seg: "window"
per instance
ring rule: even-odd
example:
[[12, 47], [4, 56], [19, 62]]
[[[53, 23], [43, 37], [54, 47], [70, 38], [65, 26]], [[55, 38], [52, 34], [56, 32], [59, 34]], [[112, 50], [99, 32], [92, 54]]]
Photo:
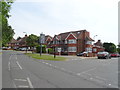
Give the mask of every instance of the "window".
[[92, 45], [92, 41], [87, 41], [86, 44], [88, 44]]
[[97, 52], [97, 49], [95, 48], [94, 47], [93, 52]]
[[68, 47], [68, 52], [76, 52], [76, 47]]
[[75, 39], [71, 39], [67, 42], [70, 44], [75, 44], [76, 42], [76, 40]]
[[88, 52], [92, 52], [92, 48], [86, 48], [87, 53]]
[[67, 40], [65, 40], [65, 44], [67, 44]]

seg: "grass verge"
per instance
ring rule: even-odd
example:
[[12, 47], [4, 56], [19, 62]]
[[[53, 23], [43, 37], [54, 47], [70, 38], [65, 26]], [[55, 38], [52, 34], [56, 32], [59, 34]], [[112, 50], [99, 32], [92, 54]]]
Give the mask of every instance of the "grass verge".
[[57, 57], [55, 59], [53, 56], [49, 55], [41, 55], [40, 57], [40, 54], [35, 54], [27, 53], [25, 54], [33, 58], [38, 59], [47, 60], [60, 61], [65, 61], [67, 59], [64, 57], [55, 56]]

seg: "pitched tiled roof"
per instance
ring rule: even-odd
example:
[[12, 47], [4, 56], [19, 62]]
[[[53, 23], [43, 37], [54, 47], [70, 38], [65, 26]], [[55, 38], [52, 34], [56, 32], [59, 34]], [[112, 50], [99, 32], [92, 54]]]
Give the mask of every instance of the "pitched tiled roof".
[[99, 46], [103, 46], [102, 42], [100, 41], [102, 40], [98, 40], [95, 44], [94, 42], [94, 45]]
[[52, 37], [50, 35], [46, 35], [45, 37], [45, 41], [49, 38], [51, 38], [52, 41]]
[[16, 43], [17, 41], [17, 39], [16, 41], [13, 37], [12, 40], [8, 43]]
[[[80, 34], [80, 32], [85, 31], [87, 30], [79, 30], [77, 31], [73, 31], [62, 33], [58, 34], [59, 37], [61, 37], [61, 40], [65, 40], [70, 33], [71, 33], [76, 37], [78, 37]], [[79, 33], [78, 34], [78, 32], [79, 32]]]
[[27, 40], [25, 39], [29, 36], [26, 36], [24, 37], [19, 40], [18, 39], [18, 43], [23, 43]]
[[87, 41], [94, 41], [94, 40], [87, 36], [85, 39]]

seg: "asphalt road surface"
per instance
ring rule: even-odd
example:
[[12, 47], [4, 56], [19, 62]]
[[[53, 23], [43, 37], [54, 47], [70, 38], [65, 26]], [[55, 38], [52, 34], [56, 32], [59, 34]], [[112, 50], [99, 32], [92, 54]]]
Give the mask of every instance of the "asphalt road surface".
[[33, 59], [19, 52], [13, 51], [3, 51], [2, 56], [2, 88], [118, 88], [118, 75], [119, 71], [118, 70], [118, 58], [106, 59], [89, 59], [73, 58], [66, 61], [57, 61], [41, 60]]

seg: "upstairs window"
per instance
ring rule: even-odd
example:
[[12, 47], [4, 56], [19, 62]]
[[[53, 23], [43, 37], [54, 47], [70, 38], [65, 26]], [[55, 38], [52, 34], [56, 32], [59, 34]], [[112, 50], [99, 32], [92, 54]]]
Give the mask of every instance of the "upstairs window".
[[71, 44], [76, 44], [76, 39], [72, 39], [68, 40], [68, 43]]
[[92, 45], [92, 41], [87, 41], [86, 44], [88, 44]]

